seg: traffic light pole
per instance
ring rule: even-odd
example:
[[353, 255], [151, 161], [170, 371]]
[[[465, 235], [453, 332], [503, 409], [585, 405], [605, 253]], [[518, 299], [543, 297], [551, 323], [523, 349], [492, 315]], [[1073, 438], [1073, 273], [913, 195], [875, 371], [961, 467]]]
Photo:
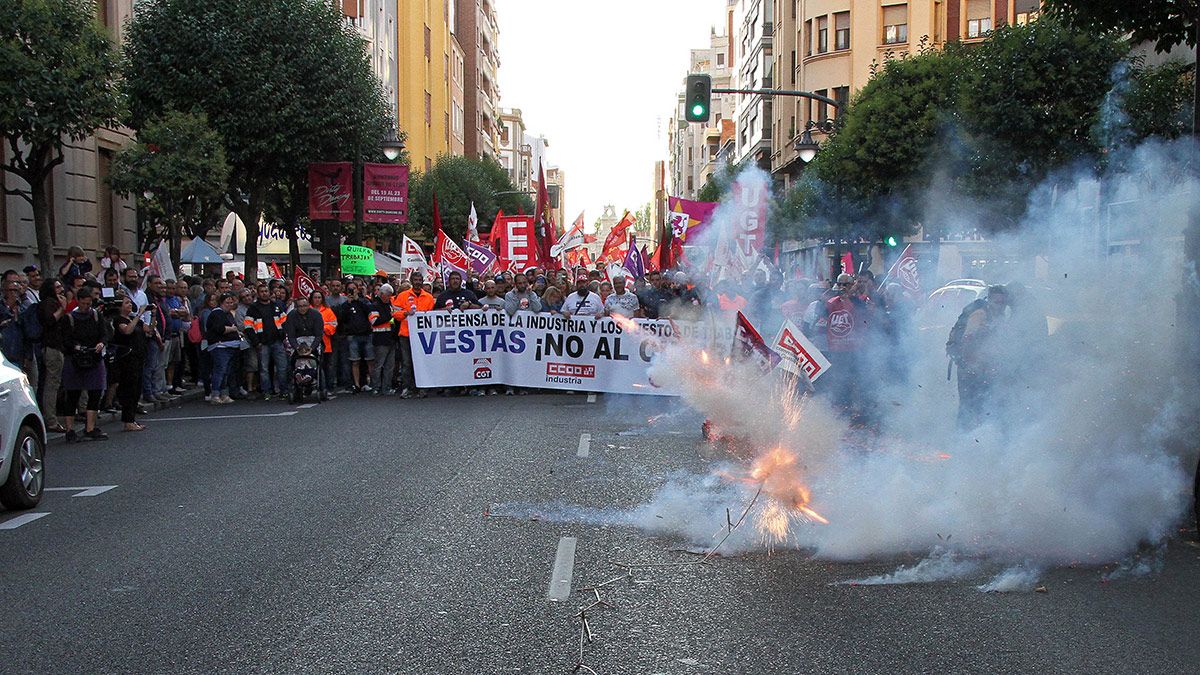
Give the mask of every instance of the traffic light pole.
[[749, 95], [756, 94], [766, 96], [790, 96], [807, 98], [819, 101], [836, 108], [841, 108], [840, 104], [835, 100], [826, 96], [810, 92], [795, 90], [763, 89], [743, 89], [713, 88], [710, 93], [717, 94], [742, 94]]

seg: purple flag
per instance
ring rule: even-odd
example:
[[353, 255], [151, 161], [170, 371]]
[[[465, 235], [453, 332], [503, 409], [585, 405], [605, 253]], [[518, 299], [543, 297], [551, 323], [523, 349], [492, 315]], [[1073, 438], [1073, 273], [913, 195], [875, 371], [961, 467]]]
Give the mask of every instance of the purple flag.
[[623, 267], [638, 280], [645, 276], [645, 264], [643, 256], [636, 244], [636, 235], [631, 235], [629, 248], [623, 263]]
[[469, 240], [464, 242], [464, 249], [469, 261], [472, 271], [480, 275], [484, 275], [493, 264], [497, 257], [495, 253], [489, 249]]

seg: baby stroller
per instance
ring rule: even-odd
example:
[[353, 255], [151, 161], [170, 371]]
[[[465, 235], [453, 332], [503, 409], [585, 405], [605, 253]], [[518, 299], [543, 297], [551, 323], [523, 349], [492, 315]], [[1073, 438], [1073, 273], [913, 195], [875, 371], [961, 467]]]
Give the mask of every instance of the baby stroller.
[[292, 386], [291, 399], [293, 403], [302, 403], [315, 393], [318, 403], [325, 400], [321, 362], [321, 343], [311, 336], [297, 337], [297, 344], [291, 358]]

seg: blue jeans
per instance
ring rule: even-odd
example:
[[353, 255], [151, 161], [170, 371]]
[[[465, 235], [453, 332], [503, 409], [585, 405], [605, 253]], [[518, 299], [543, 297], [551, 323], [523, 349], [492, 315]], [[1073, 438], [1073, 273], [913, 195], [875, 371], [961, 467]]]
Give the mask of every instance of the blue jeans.
[[[278, 342], [271, 344], [261, 344], [258, 347], [260, 384], [260, 390], [264, 393], [273, 392], [279, 394], [286, 394], [290, 389], [287, 378], [288, 362], [286, 351], [282, 342]], [[272, 364], [274, 376], [272, 379]]]
[[212, 364], [211, 376], [212, 388], [212, 396], [228, 396], [229, 390], [226, 381], [230, 363], [237, 350], [231, 348], [221, 347], [209, 351]]
[[142, 393], [143, 397], [152, 398], [156, 392], [157, 372], [161, 354], [161, 348], [157, 341], [152, 339], [148, 341], [146, 355], [143, 367], [142, 382]]

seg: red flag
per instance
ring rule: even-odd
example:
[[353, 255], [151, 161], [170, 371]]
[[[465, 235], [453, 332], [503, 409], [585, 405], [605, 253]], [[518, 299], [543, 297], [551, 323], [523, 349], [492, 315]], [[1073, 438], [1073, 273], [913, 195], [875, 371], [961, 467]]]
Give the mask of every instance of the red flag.
[[848, 251], [843, 254], [841, 259], [842, 273], [853, 274], [855, 273], [852, 253]]
[[[497, 224], [505, 217], [502, 209], [498, 209], [497, 213], [493, 221], [492, 229], [489, 232], [489, 245], [493, 252], [499, 255], [499, 250], [496, 244], [496, 240], [495, 229]], [[501, 269], [505, 269], [502, 266]]]
[[589, 251], [586, 247], [580, 247], [579, 264], [587, 268], [593, 267], [594, 262], [591, 257]]
[[628, 230], [635, 222], [632, 215], [627, 211], [622, 219], [612, 228], [605, 241], [600, 256], [600, 260], [607, 261], [621, 261], [628, 247]]
[[548, 192], [546, 188], [543, 168], [539, 163], [538, 184], [536, 193], [535, 216], [534, 221], [536, 225], [537, 240], [537, 253], [541, 266], [552, 269], [553, 263], [553, 258], [550, 254], [550, 246], [549, 242], [552, 235], [550, 231], [548, 214], [549, 208]]
[[273, 278], [278, 279], [282, 279], [285, 277], [275, 261], [272, 261], [270, 264], [271, 273]]
[[[435, 242], [440, 242], [444, 236], [443, 232], [438, 203], [436, 197], [436, 192], [432, 196], [432, 225], [435, 236]], [[441, 248], [435, 245], [434, 256], [433, 260], [435, 265], [441, 262]]]
[[316, 282], [298, 266], [295, 270], [292, 288], [291, 296], [293, 300], [301, 297], [306, 298], [317, 288]]
[[496, 246], [497, 259], [496, 263], [497, 269], [508, 269], [521, 272], [536, 264], [536, 244], [534, 237], [532, 216], [513, 216], [498, 219], [492, 227], [492, 239]]
[[743, 314], [738, 310], [734, 338], [733, 352], [734, 356], [751, 361], [765, 373], [770, 372], [782, 358], [774, 350], [769, 347], [758, 332]]
[[916, 256], [912, 252], [912, 245], [908, 243], [900, 256], [888, 271], [880, 285], [881, 288], [890, 281], [898, 282], [911, 297], [921, 297], [921, 287]]
[[435, 264], [439, 265], [443, 263], [449, 264], [460, 269], [468, 269], [470, 265], [468, 255], [448, 236], [440, 228], [437, 232], [433, 257]]
[[656, 248], [654, 252], [648, 253], [646, 248], [643, 244], [642, 250], [643, 258], [645, 262], [647, 272], [660, 271], [658, 264], [658, 248]]

